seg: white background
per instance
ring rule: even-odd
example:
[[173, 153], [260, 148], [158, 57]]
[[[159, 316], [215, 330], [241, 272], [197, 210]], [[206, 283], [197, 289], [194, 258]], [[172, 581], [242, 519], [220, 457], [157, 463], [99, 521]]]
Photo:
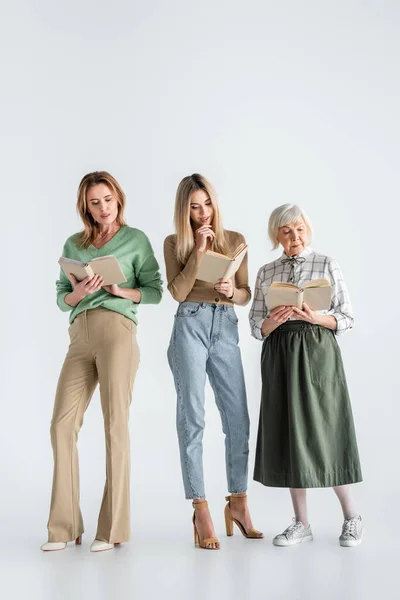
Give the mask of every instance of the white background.
[[[388, 599], [396, 597], [395, 555], [398, 532], [399, 474], [396, 456], [399, 421], [398, 351], [399, 213], [398, 209], [400, 8], [396, 0], [212, 1], [79, 1], [62, 2], [17, 0], [1, 4], [1, 235], [2, 269], [1, 308], [1, 491], [0, 586], [9, 598], [122, 597], [229, 598], [368, 598], [383, 592]], [[272, 546], [271, 538], [290, 523], [292, 512], [287, 490], [264, 488], [252, 481], [260, 390], [259, 359], [261, 344], [249, 336], [248, 308], [237, 308], [252, 425], [249, 494], [255, 524], [267, 537], [261, 542], [223, 536], [225, 482], [223, 440], [218, 413], [207, 388], [207, 427], [204, 441], [206, 488], [222, 549], [218, 554], [193, 549], [190, 504], [183, 499], [175, 426], [175, 395], [166, 355], [176, 304], [167, 292], [159, 306], [143, 306], [139, 309], [141, 360], [131, 411], [132, 469], [132, 542], [110, 553], [90, 554], [105, 476], [103, 426], [98, 394], [92, 399], [80, 437], [81, 497], [86, 530], [83, 547], [44, 555], [38, 548], [45, 541], [52, 471], [49, 427], [57, 377], [67, 348], [67, 317], [55, 304], [56, 263], [66, 238], [81, 227], [75, 211], [76, 189], [83, 174], [105, 168], [119, 180], [127, 195], [127, 222], [148, 234], [166, 279], [161, 244], [171, 231], [175, 191], [181, 177], [200, 171], [214, 183], [220, 197], [225, 227], [243, 232], [249, 244], [249, 276], [252, 289], [258, 267], [276, 257], [267, 238], [267, 220], [272, 209], [285, 202], [297, 202], [307, 210], [315, 229], [314, 249], [338, 259], [350, 290], [356, 316], [356, 329], [340, 339], [351, 394], [365, 482], [354, 487], [358, 505], [369, 529], [363, 545], [355, 550], [338, 547], [342, 516], [332, 490], [312, 490], [308, 497], [315, 542], [283, 551]]]

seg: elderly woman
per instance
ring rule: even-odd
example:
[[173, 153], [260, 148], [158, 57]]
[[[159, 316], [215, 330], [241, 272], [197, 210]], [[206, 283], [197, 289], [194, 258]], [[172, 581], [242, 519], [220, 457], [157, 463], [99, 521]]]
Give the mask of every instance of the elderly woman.
[[71, 274], [71, 282], [61, 270], [57, 285], [57, 304], [62, 311], [69, 312], [70, 345], [59, 377], [51, 426], [51, 437], [54, 455], [54, 474], [48, 530], [48, 541], [40, 547], [45, 551], [62, 550], [70, 540], [80, 544], [83, 531], [83, 522], [79, 504], [79, 474], [76, 442], [84, 415], [96, 387], [99, 382], [106, 441], [106, 482], [98, 522], [96, 537], [91, 547], [92, 551], [110, 550], [117, 544], [128, 540], [130, 536], [130, 489], [129, 480], [130, 462], [128, 416], [133, 384], [139, 361], [139, 349], [136, 339], [137, 309], [139, 304], [157, 304], [161, 301], [162, 287], [158, 264], [147, 236], [138, 229], [127, 226], [124, 219], [125, 195], [119, 183], [107, 171], [88, 173], [81, 181], [78, 192], [77, 208], [84, 227], [83, 231], [71, 236], [64, 245], [63, 256], [83, 262], [108, 255], [115, 255], [128, 281], [120, 285], [106, 285], [100, 276], [87, 277], [79, 282]]
[[[355, 546], [362, 542], [363, 524], [352, 499], [350, 484], [360, 482], [362, 478], [351, 408], [340, 351], [335, 336], [352, 329], [354, 319], [347, 290], [337, 262], [329, 257], [315, 253], [309, 245], [312, 234], [310, 222], [302, 210], [296, 205], [286, 204], [274, 210], [269, 218], [269, 233], [274, 249], [281, 245], [284, 251], [280, 258], [261, 267], [257, 276], [253, 303], [249, 316], [252, 335], [263, 342], [261, 363], [262, 377], [262, 394], [254, 475], [254, 479], [267, 486], [290, 488], [295, 518], [292, 524], [272, 541], [275, 545], [286, 546], [313, 540], [307, 514], [306, 489], [316, 487], [333, 487], [343, 510], [344, 522], [339, 540], [342, 546]], [[319, 278], [328, 278], [332, 287], [331, 310], [315, 312], [304, 302], [302, 309], [292, 306], [279, 306], [268, 312], [262, 288], [267, 287], [273, 282], [291, 282], [299, 286]]]

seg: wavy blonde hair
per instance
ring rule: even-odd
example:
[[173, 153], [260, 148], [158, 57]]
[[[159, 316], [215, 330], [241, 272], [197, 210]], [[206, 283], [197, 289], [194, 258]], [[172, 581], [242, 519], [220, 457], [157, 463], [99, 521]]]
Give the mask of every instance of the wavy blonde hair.
[[190, 214], [190, 207], [191, 197], [194, 192], [200, 190], [205, 191], [210, 199], [214, 210], [212, 226], [215, 236], [212, 246], [213, 251], [226, 254], [227, 248], [225, 234], [222, 223], [218, 198], [215, 190], [211, 183], [206, 178], [199, 174], [195, 173], [182, 179], [177, 189], [175, 204], [174, 219], [176, 233], [177, 237], [176, 248], [176, 253], [177, 259], [180, 263], [185, 264], [188, 257], [195, 247], [194, 232], [191, 221]]
[[118, 212], [116, 220], [119, 226], [127, 225], [123, 216], [126, 200], [125, 194], [117, 180], [112, 175], [105, 171], [95, 171], [84, 176], [79, 184], [77, 202], [77, 210], [81, 218], [84, 225], [84, 229], [79, 235], [76, 241], [76, 245], [86, 249], [91, 245], [96, 238], [99, 232], [99, 225], [88, 211], [87, 200], [87, 191], [92, 187], [101, 183], [107, 185], [116, 197], [118, 205]]

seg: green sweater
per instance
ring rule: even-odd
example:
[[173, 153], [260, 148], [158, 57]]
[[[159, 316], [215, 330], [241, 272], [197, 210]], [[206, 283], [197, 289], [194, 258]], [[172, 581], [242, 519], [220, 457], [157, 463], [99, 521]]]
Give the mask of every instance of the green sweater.
[[[79, 234], [75, 234], [68, 238], [64, 246], [62, 256], [83, 262], [106, 255], [114, 255], [118, 260], [127, 280], [119, 286], [141, 290], [141, 304], [157, 304], [161, 301], [162, 293], [162, 282], [158, 264], [149, 241], [145, 234], [140, 230], [127, 226], [122, 226], [112, 239], [99, 249], [91, 245], [86, 249], [76, 246], [75, 242]], [[126, 299], [115, 296], [106, 291], [102, 288], [98, 291], [85, 297], [74, 307], [65, 303], [65, 296], [73, 290], [71, 283], [62, 270], [60, 270], [60, 278], [56, 281], [57, 297], [57, 304], [62, 311], [71, 311], [69, 322], [72, 323], [77, 315], [86, 310], [102, 307], [122, 314], [137, 324], [136, 312], [138, 304]]]

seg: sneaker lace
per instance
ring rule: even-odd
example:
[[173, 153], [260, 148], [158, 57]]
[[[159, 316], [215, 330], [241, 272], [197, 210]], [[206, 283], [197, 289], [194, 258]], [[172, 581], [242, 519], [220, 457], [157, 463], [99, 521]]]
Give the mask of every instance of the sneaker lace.
[[347, 518], [349, 519], [345, 519], [343, 526], [343, 535], [350, 535], [354, 537], [356, 533], [357, 521], [357, 519], [353, 518]]
[[297, 531], [303, 527], [302, 523], [294, 518], [293, 519], [293, 523], [285, 530], [283, 535], [287, 537], [292, 537]]

